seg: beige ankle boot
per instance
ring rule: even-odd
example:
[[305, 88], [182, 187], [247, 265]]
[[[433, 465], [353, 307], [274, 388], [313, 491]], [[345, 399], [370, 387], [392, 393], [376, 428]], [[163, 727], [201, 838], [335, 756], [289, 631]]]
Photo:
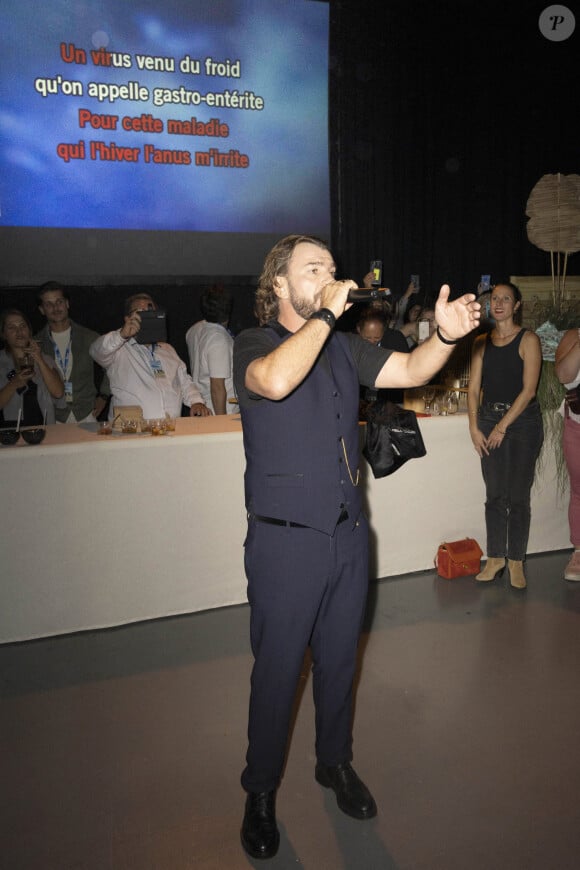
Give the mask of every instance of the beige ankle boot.
[[522, 589], [526, 588], [527, 584], [523, 569], [523, 562], [521, 561], [508, 560], [508, 564], [511, 586], [518, 589]]
[[477, 574], [475, 579], [479, 581], [493, 581], [503, 570], [505, 566], [505, 558], [499, 558], [491, 557], [487, 559], [484, 569], [478, 574]]

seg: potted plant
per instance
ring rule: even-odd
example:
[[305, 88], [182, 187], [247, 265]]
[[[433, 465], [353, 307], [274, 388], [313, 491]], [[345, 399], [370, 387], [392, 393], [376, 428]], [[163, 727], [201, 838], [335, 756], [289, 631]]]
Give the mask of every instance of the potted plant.
[[580, 249], [580, 176], [557, 173], [543, 176], [532, 189], [526, 207], [528, 240], [534, 245], [550, 254], [552, 285], [551, 299], [546, 302], [536, 302], [532, 315], [539, 325], [536, 330], [542, 345], [543, 364], [537, 396], [543, 414], [545, 435], [544, 450], [548, 444], [555, 452], [558, 488], [562, 492], [567, 476], [562, 449], [562, 431], [563, 419], [560, 414], [555, 413], [560, 406], [564, 395], [564, 389], [555, 375], [554, 356], [564, 330], [580, 324], [580, 301], [570, 299], [566, 291], [566, 276], [569, 256]]

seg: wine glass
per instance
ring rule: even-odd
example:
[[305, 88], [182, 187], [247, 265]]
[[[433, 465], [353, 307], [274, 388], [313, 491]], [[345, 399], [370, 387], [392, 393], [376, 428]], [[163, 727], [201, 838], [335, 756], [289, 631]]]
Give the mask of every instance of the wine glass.
[[435, 387], [430, 385], [426, 385], [424, 389], [423, 395], [424, 407], [425, 412], [430, 412], [432, 403], [435, 396]]

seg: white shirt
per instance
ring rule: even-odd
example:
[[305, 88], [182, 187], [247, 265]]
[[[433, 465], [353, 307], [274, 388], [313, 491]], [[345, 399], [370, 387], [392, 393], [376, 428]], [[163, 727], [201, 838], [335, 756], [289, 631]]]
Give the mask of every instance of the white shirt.
[[133, 338], [126, 340], [120, 335], [120, 329], [99, 337], [91, 344], [89, 351], [94, 360], [107, 371], [111, 389], [110, 418], [114, 413], [114, 407], [120, 405], [137, 405], [142, 407], [144, 419], [163, 418], [167, 412], [172, 418], [181, 415], [182, 404], [189, 406], [203, 401], [200, 393], [187, 371], [185, 363], [180, 359], [172, 346], [166, 343], [151, 345], [141, 345]]
[[190, 367], [189, 370], [192, 374], [194, 367], [195, 349], [201, 332], [206, 324], [206, 320], [200, 320], [193, 324], [186, 332], [185, 339], [188, 350]]
[[233, 339], [224, 326], [202, 320], [190, 327], [186, 334], [186, 342], [188, 347], [192, 377], [199, 386], [204, 403], [215, 413], [211, 397], [210, 378], [223, 378], [225, 382], [226, 396], [226, 413], [234, 413], [238, 412], [238, 407], [227, 400], [235, 397], [232, 374], [233, 360]]
[[55, 362], [64, 382], [70, 380], [73, 366], [73, 361], [71, 337], [71, 327], [69, 326], [66, 330], [54, 333], [50, 331], [50, 337], [55, 347]]

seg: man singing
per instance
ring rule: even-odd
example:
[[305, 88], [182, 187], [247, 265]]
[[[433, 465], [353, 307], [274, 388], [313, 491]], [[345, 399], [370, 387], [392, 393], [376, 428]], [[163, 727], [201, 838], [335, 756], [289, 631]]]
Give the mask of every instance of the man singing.
[[479, 306], [472, 293], [449, 303], [449, 286], [442, 286], [437, 304], [437, 333], [409, 355], [374, 346], [357, 335], [333, 330], [337, 319], [348, 307], [348, 291], [357, 285], [351, 280], [336, 281], [333, 257], [321, 239], [294, 234], [279, 241], [266, 257], [256, 296], [256, 311], [261, 327], [242, 331], [234, 343], [234, 380], [241, 411], [246, 462], [245, 493], [248, 522], [245, 561], [251, 617], [251, 644], [255, 661], [252, 673], [246, 765], [240, 781], [247, 794], [241, 837], [243, 848], [255, 859], [274, 857], [280, 844], [275, 814], [275, 796], [281, 777], [293, 703], [306, 647], [311, 646], [316, 717], [316, 781], [335, 792], [339, 809], [355, 819], [370, 819], [378, 812], [373, 797], [352, 768], [352, 695], [358, 643], [366, 602], [368, 582], [368, 524], [363, 512], [358, 466], [359, 458], [358, 412], [360, 383], [372, 388], [413, 387], [426, 383], [446, 362], [456, 342], [479, 324]]

